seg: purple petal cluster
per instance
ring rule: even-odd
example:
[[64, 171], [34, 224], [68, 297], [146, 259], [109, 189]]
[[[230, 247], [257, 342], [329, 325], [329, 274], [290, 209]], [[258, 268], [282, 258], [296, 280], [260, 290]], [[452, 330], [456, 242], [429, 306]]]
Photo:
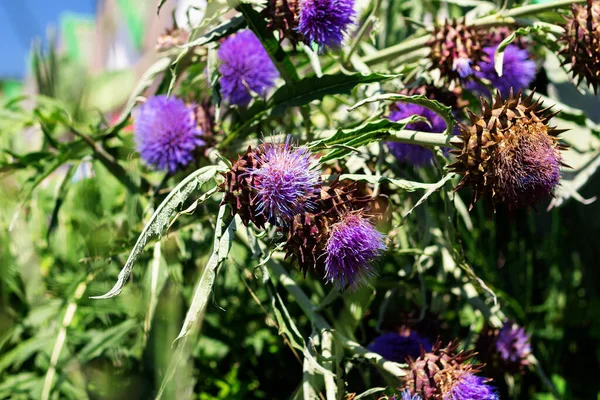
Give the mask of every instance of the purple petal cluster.
[[167, 170], [172, 173], [181, 167], [187, 166], [194, 158], [194, 152], [197, 147], [206, 144], [200, 137], [203, 131], [198, 127], [193, 108], [187, 106], [181, 99], [162, 95], [151, 97], [135, 111], [134, 135], [137, 149], [144, 161], [160, 170]]
[[535, 204], [540, 200], [553, 192], [558, 185], [560, 180], [561, 155], [548, 135], [541, 135], [531, 129], [523, 132], [514, 148], [507, 146], [499, 151], [497, 163], [499, 170], [504, 172], [498, 177], [498, 182], [504, 191], [503, 195], [510, 204]]
[[465, 372], [453, 385], [450, 391], [444, 396], [444, 400], [498, 400], [499, 396], [493, 386], [487, 384], [487, 379], [473, 374], [469, 372]]
[[293, 148], [288, 137], [284, 144], [268, 144], [264, 154], [259, 160], [259, 167], [250, 171], [254, 178], [257, 195], [257, 211], [267, 216], [271, 222], [275, 223], [278, 219], [289, 220], [295, 215], [312, 209], [313, 205], [312, 201], [320, 190], [320, 170], [317, 158], [306, 148]]
[[[403, 391], [399, 400], [423, 400], [419, 395], [415, 394], [414, 395], [409, 391], [411, 390], [406, 390], [404, 391]], [[395, 395], [394, 398], [394, 399], [398, 399]]]
[[299, 17], [298, 30], [304, 37], [305, 42], [312, 45], [314, 43], [323, 48], [338, 48], [340, 47], [348, 28], [354, 21], [356, 14], [354, 10], [354, 0], [301, 0]]
[[330, 233], [326, 246], [325, 275], [326, 280], [335, 284], [341, 289], [347, 285], [353, 288], [358, 288], [376, 274], [375, 270], [371, 264], [386, 248], [383, 237], [368, 220], [359, 214], [347, 214], [338, 222], [332, 225]]
[[[479, 63], [480, 70], [474, 72], [474, 76], [480, 79], [485, 79], [491, 82], [492, 87], [499, 90], [503, 96], [508, 96], [510, 90], [512, 87], [514, 92], [528, 87], [534, 79], [536, 74], [536, 69], [535, 62], [531, 60], [527, 51], [511, 44], [507, 46], [504, 52], [503, 65], [503, 75], [499, 77], [494, 67], [494, 55], [498, 46], [486, 47], [482, 50], [488, 55], [488, 60]], [[488, 93], [487, 89], [477, 82], [468, 82], [466, 88], [482, 93]]]
[[372, 351], [379, 354], [388, 360], [400, 363], [405, 362], [407, 357], [417, 358], [420, 355], [421, 347], [427, 352], [431, 351], [432, 344], [428, 339], [420, 337], [416, 332], [411, 332], [407, 337], [394, 332], [381, 335], [377, 338], [367, 347]]
[[[443, 119], [436, 113], [422, 106], [408, 103], [397, 103], [388, 117], [390, 121], [398, 121], [409, 117], [413, 115], [418, 115], [426, 118], [427, 122], [423, 121], [419, 121], [411, 123], [406, 126], [407, 129], [435, 133], [442, 133], [446, 129], [446, 125]], [[391, 142], [387, 142], [388, 147], [397, 160], [401, 162], [418, 166], [428, 165], [433, 162], [434, 158], [432, 151], [422, 146], [410, 144]]]
[[510, 322], [504, 324], [503, 328], [500, 331], [496, 340], [496, 349], [501, 358], [505, 361], [517, 363], [527, 358], [531, 351], [530, 336], [525, 332], [524, 328]]
[[268, 90], [273, 87], [279, 74], [275, 66], [259, 40], [251, 30], [245, 30], [225, 40], [221, 45], [218, 52], [220, 63], [219, 67], [221, 91], [221, 96], [232, 104], [246, 106], [252, 99], [251, 91], [265, 97]]

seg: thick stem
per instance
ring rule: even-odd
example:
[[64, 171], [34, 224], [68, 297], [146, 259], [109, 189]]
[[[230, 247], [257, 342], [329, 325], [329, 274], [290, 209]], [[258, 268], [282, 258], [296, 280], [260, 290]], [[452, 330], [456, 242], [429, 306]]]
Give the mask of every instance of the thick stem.
[[357, 49], [363, 37], [368, 31], [377, 18], [381, 4], [381, 0], [375, 0], [373, 7], [369, 15], [361, 27], [359, 31], [355, 37], [353, 42], [348, 52], [344, 57], [344, 64], [348, 63], [352, 55]]
[[430, 146], [450, 147], [454, 144], [460, 144], [461, 140], [455, 135], [446, 135], [439, 133], [432, 133], [419, 131], [405, 130], [393, 132], [388, 138], [384, 139], [389, 142], [396, 142], [426, 146]]

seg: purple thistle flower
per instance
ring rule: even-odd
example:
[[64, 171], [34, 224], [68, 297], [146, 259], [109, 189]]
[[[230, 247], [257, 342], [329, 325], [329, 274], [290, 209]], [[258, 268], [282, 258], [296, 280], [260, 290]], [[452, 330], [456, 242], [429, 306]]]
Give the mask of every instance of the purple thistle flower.
[[399, 400], [423, 400], [419, 395], [415, 394], [414, 395], [409, 391], [411, 390], [406, 390], [402, 392], [401, 397]]
[[304, 37], [306, 43], [311, 44], [316, 43], [318, 46], [326, 48], [339, 48], [343, 40], [345, 34], [348, 28], [354, 21], [356, 13], [353, 8], [354, 4], [354, 0], [301, 0], [300, 7], [298, 30]]
[[137, 109], [135, 113], [134, 131], [136, 147], [142, 158], [145, 162], [160, 170], [167, 170], [172, 173], [181, 167], [187, 166], [194, 158], [194, 150], [205, 143], [200, 137], [202, 131], [198, 126], [193, 108], [187, 106], [181, 99], [162, 95], [149, 98], [146, 102]]
[[248, 172], [253, 175], [255, 182], [253, 189], [257, 191], [257, 211], [267, 216], [271, 222], [275, 223], [278, 219], [289, 220], [299, 213], [303, 213], [313, 208], [313, 200], [318, 195], [320, 188], [320, 170], [317, 158], [306, 148], [292, 148], [289, 137], [284, 144], [266, 144], [264, 155], [258, 160], [259, 167]]
[[[487, 47], [483, 49], [488, 56], [488, 60], [479, 63], [480, 70], [473, 73], [475, 77], [489, 80], [494, 88], [498, 89], [503, 96], [508, 96], [510, 90], [512, 87], [514, 92], [528, 87], [534, 79], [536, 74], [536, 69], [535, 62], [529, 59], [528, 51], [512, 44], [507, 46], [504, 52], [503, 65], [503, 75], [499, 77], [494, 67], [494, 56], [497, 46]], [[482, 93], [488, 93], [488, 89], [476, 82], [469, 82], [465, 85], [468, 89]]]
[[500, 331], [496, 340], [496, 349], [502, 359], [507, 362], [519, 363], [527, 358], [531, 351], [530, 336], [526, 333], [524, 328], [517, 325], [511, 322], [507, 322]]
[[251, 30], [245, 30], [225, 40], [221, 45], [218, 52], [218, 57], [221, 62], [219, 66], [221, 93], [222, 97], [226, 99], [232, 104], [246, 106], [252, 99], [251, 91], [265, 97], [268, 90], [273, 87], [279, 74], [275, 66], [259, 40]]
[[456, 58], [454, 61], [453, 70], [457, 72], [461, 78], [465, 78], [473, 74], [472, 63], [471, 59], [465, 58]]
[[420, 354], [421, 350], [421, 345], [427, 352], [431, 351], [432, 344], [427, 338], [422, 338], [415, 332], [410, 332], [410, 336], [404, 336], [394, 332], [389, 332], [378, 337], [367, 347], [372, 351], [379, 354], [388, 360], [400, 363], [405, 362], [407, 357], [417, 358]]
[[325, 279], [337, 285], [340, 289], [348, 285], [352, 288], [356, 288], [365, 283], [376, 274], [371, 264], [386, 248], [382, 234], [378, 232], [372, 224], [360, 214], [348, 214], [331, 227], [330, 234], [326, 244]]
[[[413, 115], [418, 115], [426, 118], [428, 122], [423, 121], [419, 121], [411, 123], [406, 126], [407, 129], [435, 133], [442, 133], [446, 129], [446, 125], [443, 119], [436, 113], [422, 106], [408, 103], [396, 103], [392, 111], [388, 117], [390, 121], [398, 121], [409, 117]], [[410, 144], [391, 142], [387, 142], [388, 148], [398, 161], [418, 166], [423, 166], [432, 163], [434, 159], [434, 155], [430, 149], [422, 146]]]
[[487, 379], [473, 374], [474, 373], [466, 372], [458, 377], [458, 380], [453, 383], [452, 387], [447, 394], [444, 395], [444, 400], [498, 400], [499, 396], [492, 385], [491, 386], [486, 383]]

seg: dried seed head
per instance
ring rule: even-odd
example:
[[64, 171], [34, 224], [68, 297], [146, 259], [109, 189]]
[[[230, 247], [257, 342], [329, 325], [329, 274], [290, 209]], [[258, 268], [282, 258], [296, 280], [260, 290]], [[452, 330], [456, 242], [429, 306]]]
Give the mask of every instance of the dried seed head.
[[494, 207], [504, 203], [511, 211], [528, 206], [533, 206], [546, 196], [552, 194], [559, 182], [560, 176], [561, 157], [560, 150], [566, 148], [558, 143], [558, 135], [562, 132], [549, 125], [549, 119], [556, 114], [549, 112], [550, 108], [543, 109], [540, 100], [533, 101], [533, 93], [524, 99], [520, 91], [515, 96], [511, 91], [507, 99], [502, 101], [498, 92], [492, 105], [482, 99], [482, 116], [470, 113], [470, 125], [459, 125], [462, 142], [458, 150], [452, 150], [457, 156], [457, 161], [449, 166], [452, 171], [464, 176], [455, 189], [456, 190], [468, 185], [473, 189], [474, 195], [471, 206], [482, 197], [488, 198]]
[[565, 65], [570, 65], [573, 80], [577, 79], [577, 86], [584, 80], [593, 90], [596, 95], [600, 84], [600, 2], [592, 0], [588, 0], [586, 5], [577, 4], [573, 4], [571, 8], [572, 13], [572, 17], [565, 17], [566, 22], [564, 26], [565, 32], [560, 41], [564, 46], [559, 54], [564, 58], [562, 64]]
[[263, 13], [267, 18], [269, 20], [268, 27], [271, 31], [278, 31], [279, 33], [280, 40], [288, 39], [294, 47], [295, 47], [300, 40], [300, 36], [297, 29], [298, 25], [299, 6], [300, 0], [268, 0], [266, 7], [263, 11]]

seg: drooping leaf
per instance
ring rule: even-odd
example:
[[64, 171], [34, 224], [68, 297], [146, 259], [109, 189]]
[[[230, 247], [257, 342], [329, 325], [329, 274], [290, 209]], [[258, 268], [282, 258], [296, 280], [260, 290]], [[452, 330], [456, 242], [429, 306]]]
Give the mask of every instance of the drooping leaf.
[[105, 299], [113, 297], [119, 294], [128, 278], [135, 263], [141, 254], [146, 244], [154, 237], [160, 237], [167, 226], [177, 207], [185, 201], [196, 189], [215, 177], [218, 173], [224, 171], [224, 167], [218, 166], [207, 166], [200, 169], [191, 174], [172, 190], [162, 203], [158, 207], [144, 228], [130, 254], [126, 263], [118, 275], [118, 279], [113, 288], [108, 292], [101, 296], [93, 296], [94, 299]]
[[217, 269], [227, 257], [232, 243], [233, 236], [237, 226], [237, 222], [236, 218], [232, 218], [227, 211], [227, 206], [225, 205], [220, 208], [215, 230], [215, 234], [213, 251], [198, 281], [191, 304], [186, 315], [182, 328], [175, 341], [185, 337], [191, 330], [198, 316], [207, 304], [216, 276]]

